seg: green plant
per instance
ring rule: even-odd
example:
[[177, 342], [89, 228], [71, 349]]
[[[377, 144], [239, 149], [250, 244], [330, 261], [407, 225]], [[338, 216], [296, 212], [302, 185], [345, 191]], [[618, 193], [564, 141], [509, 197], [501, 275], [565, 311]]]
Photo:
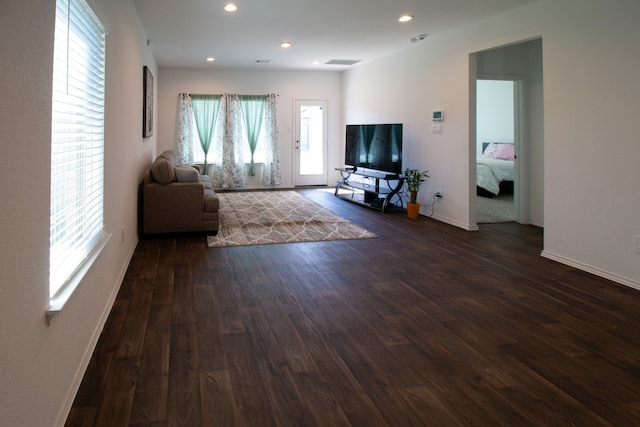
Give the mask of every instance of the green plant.
[[417, 198], [418, 192], [422, 183], [424, 180], [424, 178], [429, 178], [428, 171], [424, 171], [420, 172], [419, 170], [406, 168], [403, 173], [405, 181], [405, 184], [410, 194], [409, 203], [417, 203]]

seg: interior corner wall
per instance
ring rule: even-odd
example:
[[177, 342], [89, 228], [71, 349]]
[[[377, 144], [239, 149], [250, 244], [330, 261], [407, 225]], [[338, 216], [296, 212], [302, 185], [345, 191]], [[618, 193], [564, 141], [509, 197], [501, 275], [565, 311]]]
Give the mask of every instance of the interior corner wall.
[[224, 93], [257, 94], [278, 93], [278, 120], [280, 144], [282, 187], [294, 187], [294, 165], [295, 120], [294, 103], [295, 99], [306, 100], [328, 100], [328, 106], [328, 183], [337, 182], [339, 177], [333, 168], [343, 166], [343, 152], [337, 148], [342, 137], [342, 109], [341, 105], [342, 73], [334, 71], [290, 71], [258, 69], [254, 70], [243, 70], [208, 68], [161, 68], [159, 72], [158, 87], [158, 151], [162, 151], [174, 148], [176, 102], [178, 93], [198, 93], [219, 94]]
[[[343, 88], [345, 121], [395, 121], [405, 123], [404, 166], [430, 170], [430, 176], [420, 194], [419, 201], [427, 205], [436, 189], [442, 189], [445, 196], [436, 206], [433, 218], [471, 230], [471, 205], [470, 151], [475, 144], [469, 141], [470, 55], [489, 49], [540, 38], [543, 44], [544, 118], [543, 182], [545, 240], [542, 255], [630, 286], [640, 287], [640, 258], [632, 250], [632, 237], [640, 234], [640, 188], [637, 184], [637, 161], [640, 157], [637, 114], [640, 85], [633, 84], [640, 70], [640, 56], [634, 54], [640, 34], [635, 18], [640, 15], [640, 4], [633, 0], [616, 0], [616, 7], [602, 0], [542, 0], [466, 28], [428, 37], [423, 41], [393, 55], [355, 67], [345, 73]], [[434, 109], [443, 109], [445, 116], [441, 134], [432, 133], [430, 115]]]
[[[0, 54], [3, 58], [0, 84], [3, 100], [0, 106], [0, 123], [3, 154], [0, 158], [1, 198], [0, 280], [2, 292], [0, 303], [0, 424], [8, 426], [62, 426], [121, 282], [137, 242], [137, 185], [155, 150], [156, 138], [142, 139], [142, 66], [147, 65], [156, 70], [155, 60], [146, 45], [146, 38], [131, 0], [88, 0], [108, 31], [107, 50], [105, 124], [105, 229], [114, 235], [52, 325], [48, 326], [44, 316], [48, 305], [51, 106], [55, 1], [23, 0], [2, 0], [0, 17]], [[123, 228], [126, 236], [120, 239]]]

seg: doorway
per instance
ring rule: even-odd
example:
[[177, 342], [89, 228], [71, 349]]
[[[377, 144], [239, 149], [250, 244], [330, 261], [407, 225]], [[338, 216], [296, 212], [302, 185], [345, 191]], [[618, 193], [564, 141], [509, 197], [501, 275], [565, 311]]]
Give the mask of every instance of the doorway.
[[294, 150], [294, 186], [318, 186], [327, 185], [328, 180], [327, 163], [327, 104], [327, 100], [295, 100], [296, 128]]
[[472, 53], [469, 58], [470, 74], [469, 106], [470, 111], [469, 166], [469, 221], [470, 229], [477, 229], [477, 146], [476, 100], [478, 80], [500, 80], [513, 82], [514, 130], [515, 158], [514, 168], [514, 218], [516, 222], [544, 227], [544, 106], [543, 47], [541, 37]]
[[523, 167], [526, 163], [526, 139], [523, 130], [526, 124], [524, 97], [526, 82], [524, 77], [506, 77], [478, 76], [476, 83], [476, 136], [475, 151], [476, 155], [477, 223], [510, 222], [528, 223], [527, 170]]

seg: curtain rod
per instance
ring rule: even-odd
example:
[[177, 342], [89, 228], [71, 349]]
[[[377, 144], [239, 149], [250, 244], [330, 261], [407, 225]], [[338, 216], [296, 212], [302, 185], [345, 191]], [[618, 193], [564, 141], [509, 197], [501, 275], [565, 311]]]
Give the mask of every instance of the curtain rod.
[[[206, 94], [198, 93], [184, 92], [180, 92], [179, 95], [219, 95], [221, 96], [226, 94], [222, 93], [224, 94]], [[261, 96], [261, 94], [234, 94], [232, 95], [245, 96]], [[280, 95], [276, 93], [277, 94], [274, 95], [279, 97]], [[270, 95], [270, 93], [268, 93], [264, 95]]]

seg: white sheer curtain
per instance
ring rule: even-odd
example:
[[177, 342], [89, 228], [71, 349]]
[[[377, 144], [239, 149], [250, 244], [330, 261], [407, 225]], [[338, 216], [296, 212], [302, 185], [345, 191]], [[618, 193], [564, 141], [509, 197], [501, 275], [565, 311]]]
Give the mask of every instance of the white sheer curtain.
[[194, 136], [193, 121], [193, 113], [190, 94], [182, 93], [177, 96], [176, 117], [176, 125], [175, 132], [174, 149], [179, 160], [185, 164], [193, 164], [193, 140]]
[[263, 165], [262, 186], [276, 186], [281, 184], [280, 160], [279, 139], [277, 120], [277, 94], [267, 94], [267, 102], [265, 110], [264, 130], [266, 137], [266, 148], [265, 161]]
[[[247, 169], [244, 156], [246, 138], [244, 134], [243, 114], [241, 105], [240, 94], [222, 94], [220, 102], [220, 107], [217, 117], [219, 131], [214, 132], [215, 137], [209, 149], [210, 161], [209, 173], [214, 188], [227, 188], [242, 187], [247, 185]], [[265, 146], [266, 151], [261, 182], [262, 186], [276, 186], [281, 184], [279, 137], [277, 119], [277, 94], [268, 94], [264, 115], [263, 127]], [[182, 93], [177, 97], [175, 140], [174, 149], [181, 162], [187, 164], [193, 164], [194, 160], [193, 146], [195, 137], [192, 100], [190, 94]]]
[[242, 112], [239, 95], [233, 94], [225, 94], [222, 96], [221, 109], [221, 113], [224, 118], [224, 131], [222, 137], [216, 141], [215, 152], [213, 158], [211, 172], [211, 177], [212, 185], [217, 188], [229, 188], [247, 186], [246, 169], [244, 159], [242, 145], [237, 143], [242, 131]]

